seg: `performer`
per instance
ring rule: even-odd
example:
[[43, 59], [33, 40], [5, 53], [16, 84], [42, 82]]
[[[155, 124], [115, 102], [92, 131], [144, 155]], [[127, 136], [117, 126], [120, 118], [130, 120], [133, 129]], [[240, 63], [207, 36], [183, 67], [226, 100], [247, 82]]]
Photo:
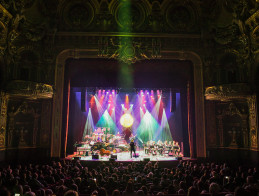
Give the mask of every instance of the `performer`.
[[135, 156], [136, 159], [135, 145], [133, 138], [130, 143], [130, 149], [131, 159], [132, 157], [132, 152], [134, 152]]
[[175, 156], [176, 156], [179, 149], [179, 146], [177, 142], [175, 141], [173, 141], [172, 146], [172, 151], [174, 155]]
[[175, 155], [179, 156], [180, 151], [180, 147], [177, 141], [175, 144], [175, 148], [174, 146], [175, 150]]
[[144, 144], [144, 148], [145, 154], [149, 154], [150, 142], [151, 141], [147, 141], [147, 142], [148, 143]]

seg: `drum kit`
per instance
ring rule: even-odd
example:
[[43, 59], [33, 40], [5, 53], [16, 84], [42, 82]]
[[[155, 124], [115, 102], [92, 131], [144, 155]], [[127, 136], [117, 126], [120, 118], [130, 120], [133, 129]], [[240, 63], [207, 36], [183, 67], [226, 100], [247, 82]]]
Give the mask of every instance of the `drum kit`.
[[122, 135], [118, 132], [116, 135], [108, 133], [109, 131], [110, 133], [110, 128], [97, 128], [91, 135], [87, 135], [84, 137], [85, 141], [84, 144], [88, 144], [90, 145], [92, 150], [99, 150], [103, 148], [108, 149], [112, 151], [117, 149], [119, 151], [123, 151], [126, 149], [126, 145], [127, 143], [125, 140], [123, 135]]

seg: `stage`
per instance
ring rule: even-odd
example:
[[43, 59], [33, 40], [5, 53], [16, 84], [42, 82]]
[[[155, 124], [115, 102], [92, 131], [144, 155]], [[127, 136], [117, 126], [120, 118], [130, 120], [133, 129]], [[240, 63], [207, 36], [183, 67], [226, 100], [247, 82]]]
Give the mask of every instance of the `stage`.
[[[144, 150], [142, 150], [135, 152], [139, 155], [137, 158], [133, 157], [131, 159], [130, 154], [130, 152], [126, 151], [127, 152], [122, 152], [114, 154], [112, 155], [117, 155], [117, 157], [116, 161], [123, 162], [130, 162], [147, 161], [177, 161], [181, 159], [184, 160], [191, 160], [191, 158], [187, 157], [179, 157], [164, 155], [158, 155], [146, 154], [145, 155]], [[107, 155], [101, 156], [102, 155], [97, 156], [100, 158], [96, 159], [94, 159], [93, 160], [92, 155], [86, 156], [82, 154], [81, 155], [76, 153], [72, 154], [74, 155], [70, 155], [66, 157], [66, 159], [71, 160], [78, 159], [84, 161], [110, 161], [111, 155]]]
[[[116, 155], [116, 161], [122, 161], [126, 162], [131, 161], [173, 161], [181, 159], [188, 160], [189, 151], [188, 137], [183, 133], [187, 130], [182, 116], [187, 111], [182, 111], [181, 98], [181, 93], [175, 89], [122, 89], [116, 88], [112, 89], [98, 88], [84, 88], [83, 91], [75, 87], [72, 92], [70, 103], [73, 109], [71, 113], [67, 127], [68, 134], [65, 152], [68, 154], [67, 159], [79, 159], [83, 161], [109, 161], [111, 158], [110, 154]], [[132, 141], [134, 147], [137, 151], [138, 157], [131, 158], [129, 151]]]

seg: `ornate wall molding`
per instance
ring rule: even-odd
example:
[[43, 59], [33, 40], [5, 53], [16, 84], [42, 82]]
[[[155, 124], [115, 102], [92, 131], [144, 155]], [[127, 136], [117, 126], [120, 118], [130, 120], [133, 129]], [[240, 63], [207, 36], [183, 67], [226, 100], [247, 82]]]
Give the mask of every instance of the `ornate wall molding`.
[[7, 122], [6, 124], [7, 120], [7, 116], [8, 100], [8, 95], [6, 93], [2, 92], [0, 92], [0, 148], [4, 148], [5, 147], [6, 139], [6, 134]]
[[12, 18], [13, 18], [11, 14], [0, 4], [0, 56], [3, 56], [7, 47], [7, 42], [8, 30], [8, 26]]
[[218, 102], [217, 105], [216, 117], [217, 119], [217, 131], [219, 136], [218, 139], [218, 147], [237, 148], [242, 148], [249, 149], [250, 145], [249, 133], [248, 129], [249, 129], [248, 115], [246, 110], [243, 107], [247, 104], [244, 102], [241, 103], [244, 104], [239, 106], [240, 108], [237, 107], [238, 103], [230, 102]]
[[245, 83], [237, 83], [233, 84], [227, 84], [216, 86], [206, 87], [205, 92], [205, 96], [207, 100], [211, 100], [228, 101], [234, 99], [244, 99], [248, 96], [251, 95], [251, 89], [249, 85]]
[[39, 126], [39, 120], [41, 115], [39, 112], [37, 108], [36, 108], [26, 100], [19, 104], [17, 108], [13, 106], [11, 108], [8, 112], [9, 121], [8, 122], [8, 138], [7, 147], [16, 147], [21, 148], [19, 147], [36, 146], [37, 144], [37, 138]]
[[60, 28], [64, 30], [72, 30], [70, 29], [77, 30], [84, 30], [84, 31], [89, 29], [89, 27], [94, 20], [98, 7], [97, 8], [98, 4], [93, 0], [87, 1], [79, 0], [75, 0], [73, 1], [65, 1], [61, 3], [58, 9], [59, 14], [62, 20], [62, 25]]
[[258, 150], [259, 145], [258, 142], [258, 129], [257, 114], [257, 110], [256, 95], [253, 95], [247, 98], [247, 99], [249, 110], [249, 119], [250, 133], [251, 149], [254, 150]]
[[46, 98], [52, 98], [53, 94], [53, 89], [51, 85], [33, 82], [27, 81], [16, 80], [8, 83], [5, 90], [11, 96], [18, 96], [25, 97], [29, 99]]
[[188, 3], [185, 1], [175, 1], [175, 3], [170, 3], [170, 1], [165, 1], [165, 3], [163, 3], [161, 7], [164, 12], [164, 18], [166, 22], [168, 25], [164, 26], [167, 28], [169, 27], [168, 31], [177, 32], [195, 32], [196, 28], [195, 25], [197, 25], [199, 16], [195, 9], [198, 9], [198, 6], [193, 2], [189, 1]]

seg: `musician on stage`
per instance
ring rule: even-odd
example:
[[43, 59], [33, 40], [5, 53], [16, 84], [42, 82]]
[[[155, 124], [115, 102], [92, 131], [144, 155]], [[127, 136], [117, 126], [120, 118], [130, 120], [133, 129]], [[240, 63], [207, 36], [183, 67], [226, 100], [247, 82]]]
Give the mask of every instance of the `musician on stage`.
[[134, 152], [136, 158], [135, 145], [133, 138], [130, 143], [130, 149], [131, 159], [132, 157], [132, 152]]
[[150, 141], [146, 141], [148, 142], [145, 144], [144, 143], [144, 148], [145, 154], [148, 154], [150, 149], [149, 150], [150, 146]]
[[179, 156], [180, 152], [180, 147], [178, 143], [179, 142], [175, 142], [175, 155]]

